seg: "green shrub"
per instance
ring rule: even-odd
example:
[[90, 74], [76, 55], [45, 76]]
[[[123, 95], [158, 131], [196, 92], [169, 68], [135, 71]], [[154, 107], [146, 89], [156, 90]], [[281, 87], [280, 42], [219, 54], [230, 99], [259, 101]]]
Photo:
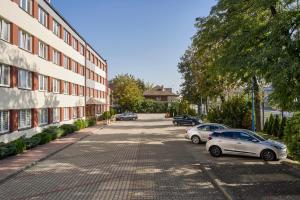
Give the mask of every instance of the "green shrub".
[[300, 161], [300, 113], [295, 113], [294, 116], [287, 120], [287, 123], [284, 129], [284, 139], [287, 145], [288, 150], [291, 156], [297, 160]]
[[251, 105], [247, 100], [246, 102], [245, 98], [236, 96], [231, 98], [224, 102], [222, 104], [220, 107], [212, 107], [209, 111], [207, 117], [207, 119], [211, 122], [220, 123], [225, 124], [233, 128], [245, 128], [247, 129], [251, 127]]
[[188, 110], [188, 114], [192, 116], [197, 116], [197, 111], [196, 113], [195, 109], [189, 108]]
[[6, 144], [2, 143], [0, 145], [0, 159], [1, 159], [5, 158], [9, 156], [16, 155], [17, 149], [16, 150], [16, 145], [14, 143], [10, 143]]
[[110, 116], [114, 116], [116, 114], [116, 110], [112, 108], [110, 108]]
[[87, 124], [86, 120], [80, 119], [79, 119], [75, 121], [74, 124], [76, 127], [76, 131], [80, 130], [81, 129], [86, 128], [88, 124]]
[[20, 138], [12, 142], [15, 144], [16, 150], [16, 154], [22, 153], [25, 149], [26, 151], [26, 145], [23, 139], [24, 138]]
[[77, 130], [77, 126], [73, 124], [65, 124], [61, 126], [56, 132], [57, 135], [63, 136], [73, 133]]
[[30, 149], [35, 147], [38, 146], [41, 140], [41, 138], [39, 134], [36, 135], [30, 138], [24, 138], [25, 146], [26, 144], [26, 149]]
[[103, 120], [108, 120], [112, 117], [111, 116], [109, 111], [105, 111], [102, 115]]
[[273, 136], [276, 136], [276, 138], [279, 134], [280, 124], [280, 120], [278, 115], [276, 115], [275, 118], [274, 123], [272, 128], [272, 132]]
[[263, 131], [265, 133], [267, 133], [268, 127], [269, 122], [267, 118], [264, 124]]
[[41, 134], [40, 132], [41, 139], [39, 144], [42, 145], [50, 142], [51, 141], [53, 137], [51, 133], [43, 132]]
[[273, 115], [271, 114], [269, 118], [269, 121], [267, 130], [267, 134], [272, 135], [273, 133], [272, 134], [274, 122], [275, 120]]
[[95, 118], [91, 118], [86, 120], [88, 125], [87, 124], [88, 127], [96, 125], [96, 119]]
[[283, 117], [281, 121], [279, 132], [278, 138], [279, 137], [281, 140], [284, 136], [284, 131], [286, 124], [286, 117]]

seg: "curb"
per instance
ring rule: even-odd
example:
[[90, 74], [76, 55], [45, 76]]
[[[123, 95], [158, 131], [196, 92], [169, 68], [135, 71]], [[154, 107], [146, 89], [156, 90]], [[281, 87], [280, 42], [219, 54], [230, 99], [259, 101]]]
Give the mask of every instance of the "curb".
[[[0, 186], [8, 180], [14, 177], [25, 170], [30, 168], [34, 166], [40, 162], [41, 162], [54, 155], [75, 144], [76, 143], [86, 138], [92, 134], [87, 134], [76, 141], [65, 146], [59, 149], [58, 149], [51, 153], [31, 163], [26, 165], [20, 169], [15, 172], [12, 173], [4, 178], [0, 180]], [[101, 127], [99, 129], [101, 130], [105, 127]], [[93, 132], [94, 130], [90, 131]], [[95, 126], [94, 126], [95, 128], [97, 127]], [[79, 134], [81, 133], [76, 133]], [[93, 128], [92, 126], [91, 128]]]

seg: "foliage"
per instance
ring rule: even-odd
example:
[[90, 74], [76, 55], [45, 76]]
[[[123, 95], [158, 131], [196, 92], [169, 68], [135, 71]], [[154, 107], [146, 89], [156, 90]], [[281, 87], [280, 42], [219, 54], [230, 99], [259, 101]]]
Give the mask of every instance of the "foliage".
[[41, 141], [41, 138], [39, 134], [36, 135], [30, 138], [24, 138], [24, 141], [26, 145], [26, 149], [30, 149], [35, 147], [38, 146]]
[[56, 134], [58, 138], [65, 135], [73, 133], [77, 130], [77, 126], [73, 124], [63, 124], [63, 125], [59, 127], [61, 128], [56, 129], [55, 134]]
[[300, 161], [300, 113], [296, 113], [294, 116], [287, 120], [287, 124], [284, 130], [284, 139], [287, 145], [288, 150], [289, 152], [292, 156], [293, 157], [299, 161]]
[[42, 145], [48, 143], [52, 140], [53, 136], [51, 133], [43, 132], [41, 134], [40, 132], [41, 139], [39, 144]]
[[17, 150], [16, 147], [15, 143], [12, 142], [7, 144], [1, 143], [0, 144], [0, 159], [1, 159], [5, 158], [9, 156], [16, 155]]
[[112, 108], [110, 108], [110, 115], [113, 116], [116, 114], [116, 110]]
[[24, 138], [20, 138], [14, 141], [13, 142], [16, 148], [15, 154], [17, 154], [21, 153], [26, 149], [26, 145], [23, 139]]
[[267, 133], [269, 121], [267, 118], [264, 124], [263, 131], [265, 133]]
[[281, 121], [279, 132], [278, 136], [281, 140], [282, 139], [284, 135], [284, 131], [286, 124], [286, 117], [283, 117]]
[[273, 130], [274, 122], [275, 120], [273, 115], [271, 114], [269, 118], [269, 121], [267, 130], [267, 134], [272, 135], [273, 134]]
[[119, 75], [115, 77], [112, 81], [113, 89], [113, 95], [114, 99], [118, 105], [123, 109], [121, 110], [126, 110], [133, 111], [136, 106], [143, 100], [143, 91], [137, 80], [131, 75], [126, 74], [124, 75]]
[[103, 120], [108, 120], [112, 117], [111, 116], [109, 111], [105, 111], [102, 115]]
[[87, 126], [87, 125], [86, 121], [82, 119], [79, 119], [75, 121], [74, 124], [76, 126], [76, 130], [80, 130], [86, 128]]
[[85, 120], [87, 121], [88, 127], [93, 126], [97, 125], [96, 124], [96, 118], [92, 118]]
[[277, 114], [275, 117], [274, 123], [272, 128], [272, 132], [273, 136], [277, 137], [279, 135], [280, 121], [279, 117]]
[[233, 128], [250, 128], [251, 126], [251, 104], [242, 97], [241, 97], [236, 96], [231, 98], [226, 101], [219, 107], [212, 107], [209, 111], [207, 117], [207, 119], [211, 122], [219, 123], [227, 125]]

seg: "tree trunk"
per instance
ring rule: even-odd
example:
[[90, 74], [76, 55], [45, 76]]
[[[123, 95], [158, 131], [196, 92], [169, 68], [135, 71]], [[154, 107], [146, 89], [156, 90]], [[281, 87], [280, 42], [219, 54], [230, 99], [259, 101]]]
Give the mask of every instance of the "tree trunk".
[[255, 110], [255, 117], [256, 127], [256, 131], [260, 131], [262, 130], [261, 119], [261, 102], [259, 86], [257, 80], [256, 76], [254, 76], [253, 79], [254, 94]]

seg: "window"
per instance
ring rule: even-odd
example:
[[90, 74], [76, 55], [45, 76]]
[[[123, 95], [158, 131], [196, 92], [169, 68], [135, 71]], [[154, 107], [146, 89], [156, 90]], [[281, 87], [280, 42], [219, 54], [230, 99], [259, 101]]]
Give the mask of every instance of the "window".
[[246, 141], [253, 141], [251, 140], [255, 139], [246, 133], [241, 132], [237, 133], [238, 139]]
[[75, 107], [73, 107], [72, 113], [72, 117], [73, 119], [77, 118], [77, 108]]
[[53, 20], [53, 33], [59, 37], [60, 37], [60, 25], [57, 21]]
[[58, 50], [53, 50], [53, 63], [57, 65], [60, 65], [60, 52], [56, 51]]
[[53, 108], [53, 122], [56, 123], [60, 121], [60, 108]]
[[64, 32], [64, 40], [68, 45], [69, 43], [69, 38], [70, 36], [69, 31], [68, 33], [65, 29]]
[[9, 111], [0, 111], [0, 133], [3, 133], [9, 131]]
[[73, 37], [72, 40], [72, 46], [76, 51], [77, 49], [77, 44], [78, 46], [77, 42], [78, 43], [76, 39]]
[[38, 21], [43, 25], [46, 27], [48, 26], [48, 13], [46, 13], [40, 6], [38, 9]]
[[56, 79], [53, 79], [53, 93], [59, 93], [60, 87], [60, 81]]
[[67, 69], [68, 69], [69, 62], [69, 58], [68, 57], [64, 55], [64, 68]]
[[40, 41], [39, 42], [39, 56], [45, 59], [48, 59], [48, 45], [47, 45], [44, 43]]
[[64, 111], [64, 120], [69, 120], [69, 108], [66, 108], [65, 106]]
[[221, 137], [233, 139], [236, 134], [235, 132], [223, 132], [222, 134], [221, 132]]
[[8, 42], [10, 42], [10, 23], [9, 23], [6, 21], [0, 18], [0, 39], [4, 40]]
[[47, 91], [48, 85], [48, 77], [41, 75], [39, 75], [39, 90], [42, 91]]
[[81, 43], [80, 46], [80, 54], [84, 55], [84, 47]]
[[84, 87], [83, 86], [79, 86], [79, 96], [83, 96], [83, 89]]
[[32, 89], [32, 73], [26, 70], [19, 69], [18, 72], [18, 87], [24, 89]]
[[20, 30], [19, 35], [19, 47], [25, 50], [32, 52], [32, 36], [26, 32], [22, 30]]
[[2, 64], [0, 64], [0, 86], [10, 86], [10, 67]]
[[64, 82], [64, 94], [69, 94], [69, 83], [68, 82]]
[[76, 86], [73, 82], [72, 85], [72, 95], [76, 95]]
[[77, 72], [76, 68], [77, 70], [77, 63], [74, 61], [72, 61], [72, 67], [71, 67], [73, 72], [77, 73], [75, 72]]
[[79, 107], [79, 116], [77, 117], [83, 117], [83, 107]]
[[25, 11], [31, 15], [32, 15], [32, 4], [33, 6], [32, 0], [20, 0], [20, 7]]
[[48, 124], [48, 110], [47, 108], [45, 109], [40, 109], [39, 112], [39, 125], [43, 125]]
[[32, 120], [31, 116], [32, 112], [31, 114], [31, 109], [28, 109], [24, 110], [19, 110], [18, 124], [19, 128], [20, 129], [27, 128], [31, 127]]

